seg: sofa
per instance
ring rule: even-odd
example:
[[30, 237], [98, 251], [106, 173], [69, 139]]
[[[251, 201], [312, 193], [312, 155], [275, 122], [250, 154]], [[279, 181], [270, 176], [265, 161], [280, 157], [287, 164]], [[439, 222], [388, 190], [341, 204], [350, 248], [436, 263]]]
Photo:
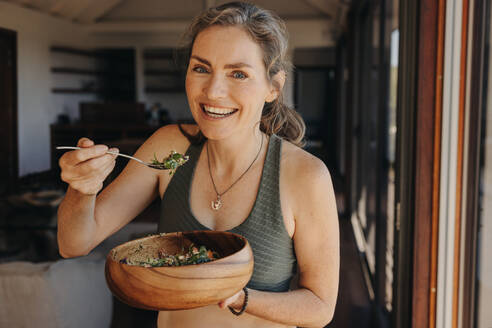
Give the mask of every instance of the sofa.
[[89, 254], [83, 257], [36, 263], [24, 261], [13, 261], [0, 264], [0, 327], [13, 327], [60, 328], [64, 327], [77, 328], [87, 327], [96, 328], [110, 328], [113, 311], [113, 298], [106, 284], [104, 273], [105, 257], [112, 248], [126, 241], [152, 233], [156, 232], [157, 223], [140, 222], [129, 224], [103, 242]]

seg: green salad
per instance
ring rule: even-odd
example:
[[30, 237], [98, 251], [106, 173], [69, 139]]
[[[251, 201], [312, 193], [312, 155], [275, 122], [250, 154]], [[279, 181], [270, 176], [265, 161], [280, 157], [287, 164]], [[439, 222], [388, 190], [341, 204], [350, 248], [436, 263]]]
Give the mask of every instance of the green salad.
[[124, 264], [148, 267], [177, 266], [197, 264], [209, 262], [218, 259], [219, 255], [218, 253], [208, 249], [204, 246], [195, 247], [192, 243], [187, 250], [177, 254], [166, 254], [163, 249], [158, 250], [158, 258], [138, 258], [140, 259], [124, 258], [119, 261]]
[[176, 152], [176, 151], [172, 150], [169, 156], [165, 158], [161, 161], [158, 160], [156, 155], [154, 152], [154, 157], [151, 161], [152, 167], [160, 169], [166, 169], [170, 170], [168, 174], [173, 175], [178, 167], [182, 165], [188, 161], [189, 157]]

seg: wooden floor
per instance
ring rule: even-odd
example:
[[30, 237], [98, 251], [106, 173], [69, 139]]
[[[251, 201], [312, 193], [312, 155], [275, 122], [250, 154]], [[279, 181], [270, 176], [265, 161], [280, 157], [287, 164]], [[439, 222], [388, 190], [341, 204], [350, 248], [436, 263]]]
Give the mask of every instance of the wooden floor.
[[357, 248], [352, 226], [351, 224], [343, 191], [345, 190], [344, 181], [337, 174], [332, 174], [333, 183], [336, 196], [337, 208], [339, 212], [340, 246], [340, 273], [339, 292], [334, 317], [332, 321], [327, 327], [332, 328], [372, 328], [371, 303], [364, 279], [359, 252]]
[[350, 221], [344, 217], [339, 220], [340, 226], [340, 251], [341, 255], [340, 272], [340, 281], [338, 298], [334, 318], [332, 322], [326, 327], [333, 328], [369, 328], [371, 324], [371, 311], [369, 295], [365, 286], [364, 279], [359, 259], [358, 251], [355, 242]]

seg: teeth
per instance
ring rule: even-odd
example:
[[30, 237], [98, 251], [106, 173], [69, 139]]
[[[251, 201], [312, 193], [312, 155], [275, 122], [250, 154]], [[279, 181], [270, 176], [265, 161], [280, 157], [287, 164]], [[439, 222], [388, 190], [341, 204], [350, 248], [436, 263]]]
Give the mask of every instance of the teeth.
[[235, 109], [221, 108], [216, 107], [212, 107], [204, 105], [204, 108], [208, 114], [225, 115], [235, 112]]
[[218, 118], [222, 118], [226, 116], [227, 115], [223, 115], [213, 114], [209, 112], [206, 112], [207, 115], [211, 117]]

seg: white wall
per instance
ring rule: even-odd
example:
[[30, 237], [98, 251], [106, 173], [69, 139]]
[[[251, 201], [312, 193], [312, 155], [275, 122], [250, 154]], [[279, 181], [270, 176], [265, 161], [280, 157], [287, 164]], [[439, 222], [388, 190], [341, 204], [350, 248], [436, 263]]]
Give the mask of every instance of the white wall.
[[[183, 95], [144, 94], [143, 65], [140, 55], [145, 47], [175, 47], [188, 22], [128, 24], [96, 24], [89, 26], [75, 24], [28, 9], [0, 1], [0, 27], [17, 31], [18, 55], [18, 94], [19, 176], [50, 169], [50, 140], [49, 125], [55, 122], [58, 114], [65, 113], [76, 119], [78, 113], [78, 101], [97, 100], [91, 95], [53, 94], [50, 89], [63, 83], [78, 83], [50, 71], [51, 66], [64, 61], [50, 52], [51, 45], [59, 45], [85, 48], [92, 47], [134, 47], [137, 52], [137, 99], [150, 105], [158, 100], [165, 107], [174, 108], [173, 118], [189, 118], [186, 99]], [[329, 30], [329, 21], [316, 20], [312, 21], [296, 20], [286, 22], [290, 35], [290, 56], [296, 47], [323, 47], [332, 46], [333, 42]], [[285, 88], [285, 98], [288, 105], [293, 103], [292, 77]]]
[[14, 6], [4, 2], [0, 2], [0, 27], [12, 30], [17, 32], [18, 78], [18, 113], [19, 175], [50, 169], [50, 138], [49, 125], [55, 121], [58, 114], [62, 112], [64, 108], [73, 108], [77, 102], [83, 99], [89, 99], [92, 97], [68, 96], [56, 96], [51, 93], [53, 75], [50, 71], [51, 60], [50, 45], [57, 44], [80, 46], [90, 43], [86, 32], [75, 25], [66, 21], [41, 14], [31, 10]]

